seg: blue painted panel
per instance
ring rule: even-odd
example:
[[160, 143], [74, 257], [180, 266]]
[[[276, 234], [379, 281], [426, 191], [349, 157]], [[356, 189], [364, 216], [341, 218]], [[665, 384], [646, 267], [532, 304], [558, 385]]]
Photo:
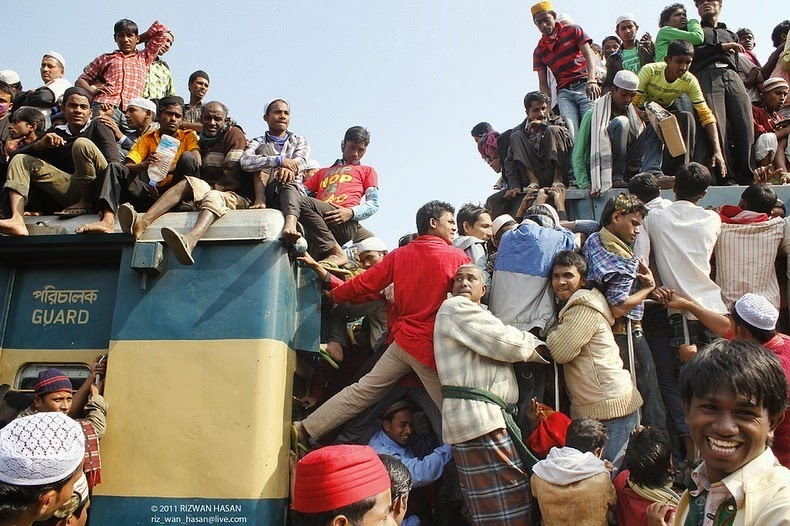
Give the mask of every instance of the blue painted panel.
[[123, 497], [94, 495], [91, 501], [90, 516], [91, 524], [102, 526], [111, 524], [121, 526], [164, 524], [244, 524], [248, 526], [269, 526], [284, 525], [286, 517], [287, 499], [220, 499], [198, 498]]
[[149, 276], [143, 289], [143, 276], [130, 269], [132, 247], [125, 249], [122, 257], [118, 286], [118, 301], [112, 327], [112, 340], [195, 340], [272, 338], [291, 344], [295, 332], [296, 287], [293, 269], [280, 243], [207, 243], [199, 245], [194, 252], [195, 265], [186, 267], [179, 264], [167, 248], [164, 252], [164, 270], [159, 276]]
[[11, 290], [6, 329], [4, 333], [3, 347], [26, 349], [106, 349], [108, 345], [116, 295], [117, 267], [113, 265], [83, 266], [54, 265], [48, 266], [30, 266], [18, 265], [12, 279], [5, 278]]

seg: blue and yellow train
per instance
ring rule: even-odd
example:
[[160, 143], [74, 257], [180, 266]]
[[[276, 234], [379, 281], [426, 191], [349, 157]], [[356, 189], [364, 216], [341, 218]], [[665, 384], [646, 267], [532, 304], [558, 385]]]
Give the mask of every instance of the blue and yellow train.
[[271, 210], [232, 212], [212, 226], [195, 251], [195, 266], [182, 267], [160, 240], [159, 229], [165, 225], [184, 231], [194, 222], [196, 213], [173, 213], [160, 218], [137, 243], [125, 235], [80, 236], [71, 233], [80, 219], [50, 220], [48, 227], [64, 227], [66, 234], [0, 240], [0, 288], [5, 299], [0, 316], [0, 381], [18, 389], [30, 388], [39, 370], [57, 365], [76, 378], [87, 375], [87, 366], [99, 353], [109, 354], [104, 396], [110, 404], [107, 433], [101, 443], [102, 483], [95, 488], [91, 511], [91, 524], [224, 523], [258, 525], [284, 524], [287, 512], [289, 435], [296, 356], [294, 350], [317, 351], [320, 328], [320, 288], [312, 275], [295, 266], [277, 237], [284, 223], [281, 213]]

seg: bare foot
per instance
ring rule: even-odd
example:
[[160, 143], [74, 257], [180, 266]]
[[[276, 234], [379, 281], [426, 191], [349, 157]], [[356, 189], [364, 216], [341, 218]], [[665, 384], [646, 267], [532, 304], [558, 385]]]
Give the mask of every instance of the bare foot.
[[343, 361], [344, 357], [344, 351], [342, 347], [339, 343], [333, 341], [327, 343], [326, 348], [327, 352], [334, 360], [338, 362]]
[[115, 230], [115, 220], [114, 215], [109, 214], [105, 214], [104, 218], [99, 221], [83, 225], [74, 230], [78, 234], [86, 234], [113, 233]]
[[41, 213], [36, 211], [26, 211], [22, 214], [25, 216], [30, 216], [37, 217], [41, 215]]
[[285, 219], [285, 223], [281, 233], [281, 238], [284, 242], [292, 244], [299, 240], [302, 236], [299, 232], [297, 228], [297, 218], [292, 215], [286, 215]]
[[248, 208], [253, 209], [265, 209], [267, 208], [266, 203], [260, 202], [255, 202]]
[[0, 233], [16, 236], [26, 236], [29, 234], [23, 219], [22, 217], [14, 218], [4, 220], [0, 220]]

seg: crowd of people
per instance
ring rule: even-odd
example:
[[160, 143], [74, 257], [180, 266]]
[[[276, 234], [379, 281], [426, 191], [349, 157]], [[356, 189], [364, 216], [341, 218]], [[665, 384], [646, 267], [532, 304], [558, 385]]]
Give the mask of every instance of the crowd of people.
[[[308, 140], [290, 130], [290, 105], [280, 97], [264, 105], [265, 134], [249, 140], [221, 101], [207, 101], [210, 74], [198, 69], [189, 78], [189, 102], [173, 94], [172, 74], [163, 58], [175, 36], [159, 21], [141, 34], [133, 21], [122, 19], [113, 28], [117, 49], [91, 61], [72, 87], [65, 79], [65, 57], [52, 50], [41, 58], [42, 87], [25, 91], [14, 72], [0, 71], [0, 170], [5, 183], [0, 234], [28, 235], [27, 214], [98, 215], [98, 221], [80, 226], [77, 234], [128, 233], [136, 238], [171, 209], [199, 211], [188, 233], [162, 227], [161, 236], [181, 265], [194, 264], [193, 249], [210, 226], [230, 210], [276, 208], [285, 216], [281, 239], [301, 265], [315, 273], [324, 290], [321, 358], [299, 356], [314, 370], [295, 409], [293, 455], [312, 450], [294, 465], [290, 519], [294, 525], [396, 524], [790, 524], [790, 420], [786, 420], [790, 358], [785, 279], [777, 262], [790, 253], [790, 227], [772, 185], [788, 182], [790, 103], [790, 20], [779, 23], [771, 34], [775, 50], [763, 66], [752, 52], [755, 37], [747, 28], [732, 32], [719, 20], [723, 5], [718, 0], [695, 0], [699, 21], [677, 3], [663, 9], [655, 42], [628, 13], [614, 20], [615, 33], [598, 44], [545, 0], [530, 9], [540, 36], [532, 57], [540, 88], [524, 96], [525, 121], [501, 134], [482, 121], [470, 132], [484, 161], [502, 177], [485, 206], [429, 201], [416, 212], [416, 232], [403, 236], [394, 250], [361, 224], [379, 209], [378, 174], [361, 162], [371, 139], [365, 127], [351, 126], [342, 139], [340, 159], [326, 168], [311, 160]], [[0, 432], [0, 524], [71, 524], [82, 517], [89, 489], [99, 482], [98, 441], [105, 429], [88, 416], [108, 410], [91, 380], [73, 395], [68, 377], [52, 369], [41, 374], [32, 404]], [[575, 186], [596, 196], [615, 188], [598, 220], [575, 218], [567, 211], [566, 190]], [[744, 185], [740, 201], [711, 211], [697, 204], [712, 185]], [[30, 440], [55, 428], [62, 442], [31, 445]], [[82, 430], [60, 412], [82, 418]], [[661, 196], [660, 189], [673, 189], [674, 202]], [[103, 374], [98, 360], [90, 374]]]

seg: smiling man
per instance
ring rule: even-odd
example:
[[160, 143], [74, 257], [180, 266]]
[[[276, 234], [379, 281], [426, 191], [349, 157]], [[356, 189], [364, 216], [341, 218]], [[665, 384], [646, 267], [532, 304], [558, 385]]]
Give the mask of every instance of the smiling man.
[[505, 324], [479, 303], [487, 290], [482, 272], [476, 265], [466, 264], [458, 268], [453, 279], [452, 297], [444, 301], [437, 315], [434, 337], [436, 363], [444, 397], [442, 431], [443, 440], [452, 446], [465, 499], [476, 524], [530, 524], [532, 504], [529, 482], [530, 469], [536, 460], [527, 451], [521, 440], [521, 433], [510, 415], [510, 410], [519, 398], [519, 388], [512, 364], [528, 362], [547, 363], [536, 348], [544, 343], [528, 333]]

